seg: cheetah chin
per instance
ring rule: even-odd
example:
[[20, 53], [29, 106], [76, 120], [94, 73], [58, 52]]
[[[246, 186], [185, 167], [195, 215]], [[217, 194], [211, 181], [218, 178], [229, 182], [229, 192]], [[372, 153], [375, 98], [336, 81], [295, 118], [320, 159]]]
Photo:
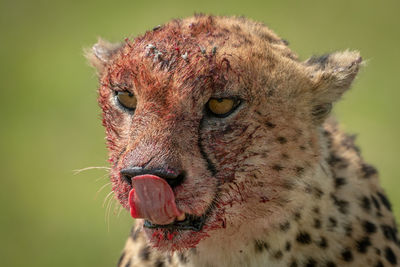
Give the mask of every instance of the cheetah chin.
[[352, 137], [342, 132], [330, 114], [331, 107], [349, 89], [363, 62], [358, 52], [346, 50], [300, 60], [285, 41], [263, 24], [241, 17], [223, 17], [196, 15], [190, 18], [174, 20], [133, 39], [129, 38], [114, 44], [100, 39], [86, 55], [97, 71], [100, 83], [98, 99], [106, 132], [112, 187], [115, 196], [134, 218], [135, 224], [118, 264], [122, 266], [216, 266], [220, 267], [243, 266], [398, 266], [400, 251], [396, 225], [389, 201], [380, 186], [376, 169], [364, 161]]

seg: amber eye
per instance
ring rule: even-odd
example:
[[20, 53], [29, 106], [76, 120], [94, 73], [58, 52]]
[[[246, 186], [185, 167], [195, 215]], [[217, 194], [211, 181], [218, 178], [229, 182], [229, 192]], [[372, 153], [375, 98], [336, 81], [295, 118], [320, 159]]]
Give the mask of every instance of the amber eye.
[[208, 101], [207, 106], [208, 110], [214, 115], [218, 117], [225, 117], [227, 116], [237, 107], [240, 102], [238, 100], [231, 98], [212, 98]]
[[131, 93], [126, 91], [121, 91], [123, 92], [116, 92], [116, 97], [119, 103], [124, 107], [130, 110], [134, 110], [135, 109], [137, 104], [137, 100], [135, 96]]

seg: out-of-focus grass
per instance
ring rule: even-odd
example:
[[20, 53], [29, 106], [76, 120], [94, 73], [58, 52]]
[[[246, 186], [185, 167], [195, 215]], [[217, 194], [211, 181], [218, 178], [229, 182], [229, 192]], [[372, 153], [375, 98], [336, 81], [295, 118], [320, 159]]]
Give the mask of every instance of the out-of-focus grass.
[[400, 2], [396, 1], [296, 1], [177, 1], [103, 1], [0, 0], [0, 76], [1, 80], [0, 101], [1, 126], [0, 137], [1, 160], [0, 201], [0, 255], [2, 266], [107, 266], [115, 264], [132, 221], [124, 210], [119, 217], [112, 213], [107, 223], [105, 219], [106, 208], [101, 206], [110, 189], [109, 185], [96, 196], [98, 190], [108, 182], [105, 171], [97, 170], [87, 171], [74, 176], [73, 170], [90, 166], [107, 166], [103, 131], [96, 102], [96, 78], [82, 56], [82, 48], [92, 45], [99, 35], [114, 41], [141, 33], [172, 18], [188, 16], [198, 12], [226, 15], [243, 15], [265, 22], [280, 35], [291, 42], [290, 47], [304, 59], [310, 55], [344, 49], [358, 49], [368, 62], [352, 89], [336, 107], [335, 112], [346, 130], [360, 135], [357, 142], [362, 148], [364, 157], [379, 168], [383, 185], [392, 200], [397, 218], [400, 214], [398, 154], [400, 129], [398, 100], [400, 96], [398, 70], [400, 37], [398, 33]]

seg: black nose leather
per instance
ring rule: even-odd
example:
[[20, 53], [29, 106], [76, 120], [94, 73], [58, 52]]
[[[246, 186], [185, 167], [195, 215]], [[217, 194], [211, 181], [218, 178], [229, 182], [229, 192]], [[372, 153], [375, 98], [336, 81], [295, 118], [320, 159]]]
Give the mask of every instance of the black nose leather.
[[136, 176], [148, 174], [149, 175], [154, 175], [159, 177], [163, 179], [173, 188], [177, 186], [182, 183], [185, 177], [184, 172], [180, 172], [170, 169], [148, 169], [140, 167], [129, 167], [131, 168], [126, 168], [121, 170], [120, 172], [121, 176], [122, 179], [129, 184], [131, 184], [131, 179]]

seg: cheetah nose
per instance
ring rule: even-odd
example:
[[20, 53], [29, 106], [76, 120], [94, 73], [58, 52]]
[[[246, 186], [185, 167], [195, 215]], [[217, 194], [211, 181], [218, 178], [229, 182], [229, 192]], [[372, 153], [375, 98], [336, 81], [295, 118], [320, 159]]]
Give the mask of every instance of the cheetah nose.
[[139, 167], [131, 167], [123, 169], [120, 172], [122, 179], [130, 185], [132, 184], [132, 178], [136, 176], [145, 175], [154, 175], [159, 177], [163, 179], [168, 183], [171, 188], [173, 188], [179, 185], [184, 181], [185, 177], [185, 173], [182, 171], [178, 171], [168, 168], [164, 169], [162, 168], [150, 169]]

